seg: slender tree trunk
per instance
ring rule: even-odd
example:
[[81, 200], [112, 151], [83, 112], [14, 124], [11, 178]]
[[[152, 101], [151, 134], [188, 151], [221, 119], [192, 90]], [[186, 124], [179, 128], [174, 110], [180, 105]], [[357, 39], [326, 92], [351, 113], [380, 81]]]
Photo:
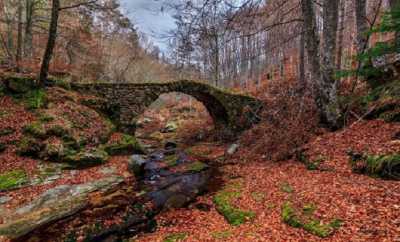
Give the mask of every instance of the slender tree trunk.
[[305, 69], [305, 39], [304, 26], [302, 26], [302, 33], [300, 34], [299, 47], [299, 83], [300, 89], [303, 95], [307, 87]]
[[25, 9], [26, 7], [25, 28], [24, 48], [24, 55], [27, 59], [28, 58], [32, 57], [33, 49], [33, 36], [32, 29], [34, 12], [35, 4], [34, 0], [26, 0], [26, 4]]
[[50, 62], [52, 57], [54, 48], [56, 43], [57, 33], [58, 22], [60, 5], [60, 1], [58, 0], [53, 0], [52, 5], [52, 13], [49, 31], [48, 38], [48, 40], [45, 52], [43, 57], [42, 64], [39, 76], [39, 85], [41, 85], [47, 80]]
[[346, 0], [341, 0], [340, 7], [340, 17], [338, 35], [338, 41], [337, 60], [336, 70], [341, 70], [342, 68], [343, 48], [344, 33], [345, 25], [345, 21], [344, 23], [346, 12]]
[[368, 31], [368, 22], [367, 15], [366, 0], [356, 0], [355, 3], [355, 11], [356, 21], [357, 41], [357, 54], [361, 54], [364, 50], [367, 43], [368, 39], [366, 32]]
[[18, 18], [17, 39], [16, 61], [17, 72], [20, 72], [20, 64], [22, 57], [22, 51], [23, 47], [22, 46], [23, 42], [22, 29], [23, 28], [22, 17], [23, 6], [22, 1], [19, 1], [18, 4], [18, 8], [17, 12]]
[[219, 84], [219, 75], [220, 67], [219, 50], [219, 45], [218, 32], [214, 33], [214, 40], [215, 44], [214, 48], [215, 48], [214, 54], [215, 62], [215, 85], [218, 86]]

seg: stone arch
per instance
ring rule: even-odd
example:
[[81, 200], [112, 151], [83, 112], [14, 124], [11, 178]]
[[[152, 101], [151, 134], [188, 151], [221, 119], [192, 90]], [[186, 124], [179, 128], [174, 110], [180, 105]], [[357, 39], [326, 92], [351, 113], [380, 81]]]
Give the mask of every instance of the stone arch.
[[246, 95], [234, 93], [203, 83], [194, 81], [183, 80], [179, 81], [162, 83], [100, 83], [74, 84], [74, 88], [81, 91], [94, 93], [104, 98], [106, 103], [101, 106], [118, 111], [114, 113], [115, 118], [123, 129], [128, 129], [134, 131], [134, 121], [150, 105], [164, 93], [177, 92], [183, 93], [191, 96], [195, 98], [205, 106], [213, 120], [214, 124], [217, 128], [223, 128], [232, 133], [236, 133], [248, 128], [258, 121], [258, 114], [261, 110], [263, 106], [261, 101], [253, 97]]

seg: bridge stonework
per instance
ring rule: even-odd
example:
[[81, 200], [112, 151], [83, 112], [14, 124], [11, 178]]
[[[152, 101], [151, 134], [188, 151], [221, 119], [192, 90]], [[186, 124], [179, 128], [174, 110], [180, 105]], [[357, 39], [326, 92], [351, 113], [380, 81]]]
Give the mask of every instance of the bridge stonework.
[[105, 99], [105, 108], [103, 104], [102, 110], [113, 117], [114, 121], [118, 123], [122, 129], [127, 130], [134, 131], [137, 117], [143, 113], [147, 107], [153, 103], [161, 94], [173, 92], [180, 92], [191, 96], [203, 103], [212, 118], [217, 129], [224, 129], [232, 133], [237, 133], [249, 128], [255, 123], [259, 121], [258, 115], [263, 107], [262, 102], [255, 98], [247, 95], [237, 94], [202, 83], [193, 81], [182, 80], [180, 81], [161, 83], [104, 83], [74, 84], [74, 89], [83, 92], [89, 92]]

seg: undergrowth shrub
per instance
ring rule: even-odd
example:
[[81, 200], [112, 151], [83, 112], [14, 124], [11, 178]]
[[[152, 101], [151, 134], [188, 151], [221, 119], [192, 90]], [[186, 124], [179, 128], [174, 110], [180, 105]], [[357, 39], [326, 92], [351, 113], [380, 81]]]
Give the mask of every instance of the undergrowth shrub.
[[278, 83], [272, 83], [257, 93], [257, 96], [265, 102], [265, 108], [261, 115], [261, 122], [253, 128], [242, 135], [240, 141], [251, 155], [264, 155], [266, 159], [276, 161], [283, 160], [288, 158], [293, 155], [296, 150], [307, 142], [318, 129], [318, 120], [317, 109], [310, 94], [301, 95], [296, 85], [296, 81], [290, 80], [285, 81], [283, 80]]

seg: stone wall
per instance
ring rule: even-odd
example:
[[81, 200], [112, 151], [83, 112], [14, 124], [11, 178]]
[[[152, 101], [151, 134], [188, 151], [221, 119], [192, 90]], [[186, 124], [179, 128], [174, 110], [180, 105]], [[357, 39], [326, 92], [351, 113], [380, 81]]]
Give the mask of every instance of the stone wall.
[[106, 104], [101, 108], [109, 115], [124, 129], [134, 130], [137, 117], [144, 112], [146, 108], [154, 102], [161, 94], [173, 92], [181, 92], [192, 96], [204, 104], [214, 121], [216, 127], [225, 129], [234, 133], [242, 131], [250, 127], [258, 121], [258, 115], [263, 106], [261, 101], [253, 97], [241, 94], [237, 94], [224, 90], [199, 82], [182, 80], [182, 81], [163, 83], [145, 83], [141, 84], [131, 83], [122, 83], [118, 84], [114, 83], [73, 84], [75, 90], [92, 93], [106, 99]]

